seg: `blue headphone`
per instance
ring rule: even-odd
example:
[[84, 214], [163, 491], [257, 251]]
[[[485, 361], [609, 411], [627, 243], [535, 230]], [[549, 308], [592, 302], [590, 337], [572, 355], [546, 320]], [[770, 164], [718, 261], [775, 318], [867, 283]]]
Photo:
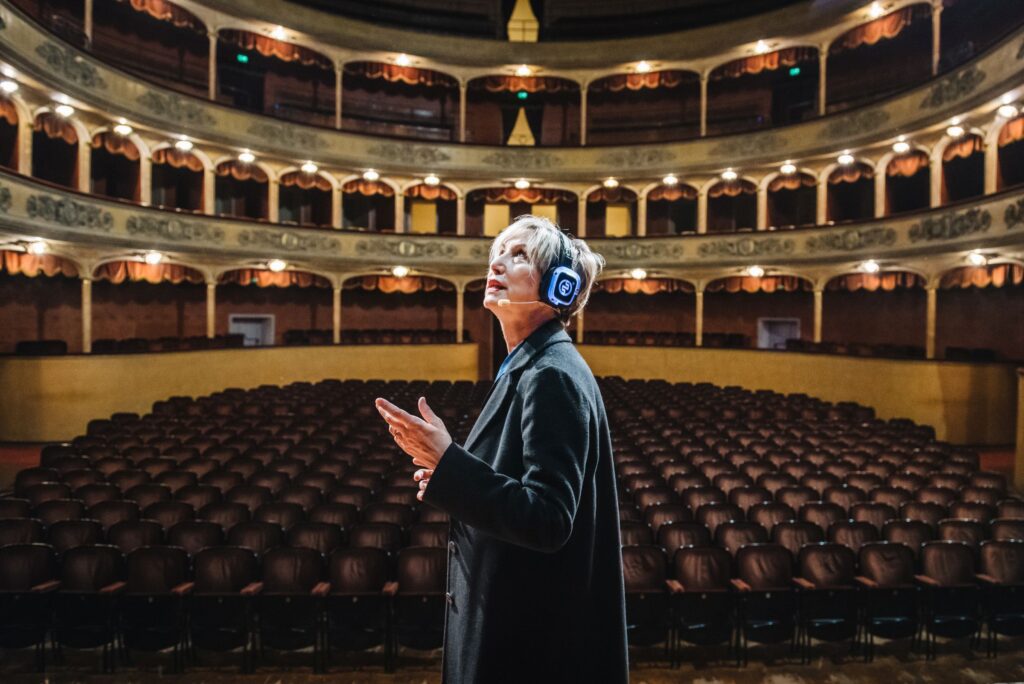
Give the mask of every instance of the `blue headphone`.
[[572, 306], [579, 294], [582, 283], [582, 278], [572, 267], [573, 262], [569, 238], [559, 230], [561, 248], [559, 256], [545, 272], [540, 280], [539, 295], [540, 301], [558, 310], [563, 310]]

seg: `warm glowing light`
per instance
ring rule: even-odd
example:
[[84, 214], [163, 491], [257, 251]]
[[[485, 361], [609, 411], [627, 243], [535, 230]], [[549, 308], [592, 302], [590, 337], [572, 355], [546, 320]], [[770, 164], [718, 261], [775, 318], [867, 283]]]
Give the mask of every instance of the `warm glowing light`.
[[246, 164], [251, 163], [255, 161], [255, 155], [249, 151], [242, 151], [238, 156], [239, 161]]
[[66, 118], [72, 116], [75, 112], [73, 107], [67, 104], [59, 104], [54, 107], [54, 112], [60, 116]]
[[726, 170], [721, 173], [721, 178], [726, 181], [735, 181], [738, 177], [738, 173], [730, 168]]
[[619, 181], [614, 178], [608, 178], [603, 181], [603, 186], [610, 189], [613, 189], [619, 186]]
[[186, 152], [190, 151], [193, 147], [193, 143], [188, 140], [183, 139], [175, 142], [174, 147], [180, 151]]
[[528, 77], [532, 75], [532, 71], [530, 67], [524, 64], [516, 68], [515, 73], [516, 77]]
[[407, 54], [403, 53], [398, 55], [395, 59], [395, 64], [399, 66], [406, 67], [410, 66], [411, 60]]
[[837, 158], [837, 162], [841, 165], [849, 165], [854, 163], [855, 159], [853, 155], [849, 153], [841, 153]]
[[910, 144], [903, 140], [899, 140], [893, 144], [892, 149], [896, 154], [903, 154], [907, 153], [910, 149]]
[[283, 40], [287, 34], [285, 28], [279, 25], [273, 28], [270, 33], [271, 37], [278, 40]]
[[113, 132], [121, 136], [128, 136], [133, 132], [133, 128], [127, 124], [121, 123], [113, 126]]
[[679, 180], [675, 175], [670, 174], [665, 176], [662, 180], [663, 184], [667, 186], [673, 186], [678, 184]]
[[650, 64], [646, 60], [642, 60], [636, 64], [635, 69], [636, 73], [640, 73], [642, 74], [650, 72], [652, 68]]
[[159, 252], [155, 251], [150, 251], [145, 253], [144, 258], [145, 263], [149, 265], [157, 265], [161, 263], [163, 259], [163, 255]]
[[280, 259], [272, 259], [267, 262], [267, 267], [270, 271], [275, 272], [280, 272], [284, 271], [287, 267], [287, 263]]
[[530, 181], [524, 178], [520, 178], [514, 182], [514, 186], [516, 189], [523, 190], [527, 189], [531, 186]]
[[410, 270], [408, 267], [401, 265], [395, 265], [391, 270], [393, 276], [397, 278], [404, 278], [409, 274]]
[[423, 183], [429, 186], [437, 186], [440, 182], [438, 175], [430, 174], [423, 179]]
[[746, 271], [747, 275], [751, 277], [758, 278], [764, 276], [765, 272], [764, 268], [754, 265], [747, 268]]
[[1019, 113], [1018, 107], [1012, 104], [1003, 104], [998, 108], [997, 112], [999, 116], [1005, 119], [1014, 119]]
[[48, 247], [47, 243], [41, 240], [37, 240], [31, 242], [26, 245], [26, 251], [30, 254], [38, 256], [44, 254], [48, 251]]
[[967, 262], [973, 266], [979, 267], [987, 265], [988, 259], [985, 255], [977, 251], [972, 251], [967, 256]]
[[961, 125], [956, 124], [949, 126], [946, 130], [947, 135], [952, 138], [957, 138], [962, 137], [965, 133], [965, 129]]
[[318, 166], [314, 163], [309, 160], [300, 166], [301, 171], [306, 174], [315, 174], [318, 170]]
[[787, 162], [780, 166], [780, 172], [784, 175], [791, 175], [796, 173], [797, 169], [796, 165], [790, 162]]
[[757, 54], [764, 54], [770, 51], [768, 44], [763, 40], [758, 40], [756, 44], [754, 49]]
[[9, 80], [5, 80], [0, 83], [0, 90], [8, 94], [14, 93], [18, 90], [19, 86], [16, 82]]
[[371, 181], [376, 181], [380, 178], [380, 174], [375, 170], [369, 169], [364, 172], [362, 176], [364, 180]]
[[875, 260], [869, 260], [861, 263], [860, 270], [866, 273], [873, 274], [880, 272], [880, 266]]
[[629, 273], [630, 277], [635, 280], [643, 280], [647, 278], [647, 273], [644, 269], [640, 268], [634, 268]]
[[883, 16], [886, 12], [885, 8], [878, 2], [872, 2], [869, 8], [868, 12], [868, 16], [872, 19], [877, 19]]

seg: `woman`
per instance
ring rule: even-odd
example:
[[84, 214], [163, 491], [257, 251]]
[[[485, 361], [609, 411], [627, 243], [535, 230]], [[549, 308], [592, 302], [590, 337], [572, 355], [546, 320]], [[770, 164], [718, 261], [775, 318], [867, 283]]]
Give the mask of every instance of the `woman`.
[[454, 444], [442, 422], [420, 397], [418, 418], [379, 398], [375, 402], [398, 445], [423, 469], [416, 472], [421, 500], [450, 514], [450, 526], [443, 681], [453, 684], [509, 682], [597, 682], [613, 684], [628, 682], [626, 630], [616, 486], [608, 421], [596, 381], [564, 329], [571, 317], [582, 309], [604, 262], [583, 241], [566, 236], [546, 219], [524, 215], [507, 227], [492, 243], [484, 306], [499, 319], [509, 354], [503, 363], [483, 409], [464, 446]]

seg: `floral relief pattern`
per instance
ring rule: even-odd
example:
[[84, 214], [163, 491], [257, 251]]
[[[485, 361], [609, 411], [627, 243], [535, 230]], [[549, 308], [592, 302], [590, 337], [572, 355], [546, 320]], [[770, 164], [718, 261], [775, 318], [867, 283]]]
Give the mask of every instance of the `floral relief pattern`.
[[224, 232], [222, 228], [195, 221], [187, 221], [176, 218], [164, 219], [140, 215], [127, 218], [126, 227], [128, 234], [179, 242], [201, 242], [218, 244], [223, 242]]
[[31, 218], [35, 218], [69, 227], [81, 227], [109, 232], [113, 227], [113, 215], [108, 211], [104, 211], [99, 208], [66, 198], [55, 197], [39, 194], [30, 196], [27, 201], [26, 208], [28, 214]]

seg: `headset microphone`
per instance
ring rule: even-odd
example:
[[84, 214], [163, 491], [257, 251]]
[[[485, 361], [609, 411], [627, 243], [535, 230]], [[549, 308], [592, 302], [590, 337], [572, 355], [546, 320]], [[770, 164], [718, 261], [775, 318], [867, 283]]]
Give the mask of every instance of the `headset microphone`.
[[505, 307], [513, 305], [522, 305], [538, 303], [547, 304], [538, 300], [522, 301], [518, 301], [514, 302], [506, 299], [502, 299], [497, 302], [499, 307]]

